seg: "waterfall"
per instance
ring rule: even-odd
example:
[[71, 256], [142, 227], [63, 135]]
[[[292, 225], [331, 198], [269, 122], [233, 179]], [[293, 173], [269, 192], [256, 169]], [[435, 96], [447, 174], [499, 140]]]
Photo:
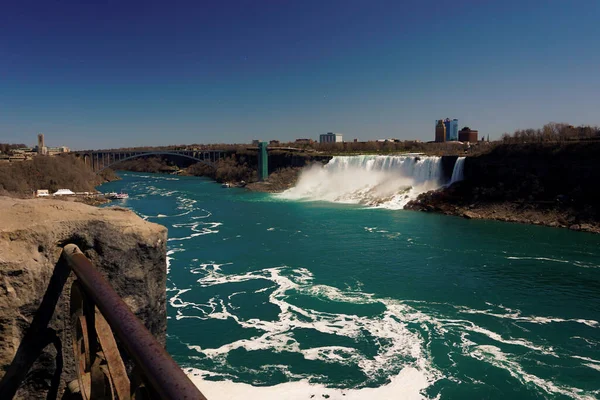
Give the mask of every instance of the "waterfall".
[[443, 184], [443, 178], [441, 158], [437, 157], [411, 155], [407, 156], [347, 156], [333, 157], [326, 166], [315, 166], [305, 169], [302, 173], [296, 186], [280, 194], [281, 198], [296, 200], [313, 201], [326, 201], [344, 203], [362, 204], [393, 209], [401, 209], [411, 200], [417, 197], [420, 193], [438, 188]]
[[452, 177], [451, 175], [450, 185], [456, 182], [460, 181], [464, 179], [464, 167], [465, 157], [459, 157], [456, 161], [453, 170]]

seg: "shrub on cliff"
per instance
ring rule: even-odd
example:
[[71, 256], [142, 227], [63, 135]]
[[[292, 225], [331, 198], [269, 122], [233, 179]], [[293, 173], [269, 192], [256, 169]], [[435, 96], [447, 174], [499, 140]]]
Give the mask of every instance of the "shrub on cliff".
[[204, 163], [199, 162], [187, 168], [187, 175], [208, 177], [216, 180], [216, 169]]
[[298, 167], [287, 167], [275, 171], [269, 175], [268, 180], [271, 185], [279, 190], [284, 190], [293, 187], [297, 182], [302, 168]]
[[254, 169], [247, 164], [245, 157], [237, 157], [234, 155], [217, 161], [216, 168], [203, 163], [197, 163], [188, 168], [188, 174], [195, 176], [204, 176], [214, 179], [219, 182], [234, 182], [247, 181], [245, 182], [256, 180], [256, 173]]
[[600, 127], [596, 126], [582, 125], [577, 127], [566, 123], [557, 123], [551, 122], [538, 129], [523, 129], [517, 130], [512, 134], [505, 133], [502, 137], [502, 142], [506, 144], [527, 143], [560, 142], [595, 140], [600, 140]]
[[219, 182], [232, 182], [247, 181], [251, 179], [254, 171], [249, 167], [247, 163], [240, 164], [234, 155], [232, 156], [221, 160], [217, 163], [216, 174], [216, 180]]

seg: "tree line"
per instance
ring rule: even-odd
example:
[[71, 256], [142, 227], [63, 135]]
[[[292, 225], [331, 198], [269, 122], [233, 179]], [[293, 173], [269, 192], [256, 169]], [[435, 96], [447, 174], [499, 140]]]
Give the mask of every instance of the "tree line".
[[4, 143], [0, 143], [0, 153], [12, 155], [14, 149], [23, 148], [28, 147], [24, 144], [16, 144]]
[[504, 133], [501, 138], [501, 142], [506, 144], [523, 143], [541, 143], [579, 141], [587, 141], [600, 140], [600, 127], [585, 125], [575, 126], [565, 123], [559, 123], [551, 122], [538, 129], [524, 129], [516, 130], [513, 134]]

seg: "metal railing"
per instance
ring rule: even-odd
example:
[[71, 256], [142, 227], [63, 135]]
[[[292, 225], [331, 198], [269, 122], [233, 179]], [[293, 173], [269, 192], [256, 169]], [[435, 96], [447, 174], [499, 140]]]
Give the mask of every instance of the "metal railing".
[[[125, 400], [134, 399], [206, 399], [162, 346], [137, 317], [133, 313], [109, 283], [85, 256], [76, 245], [68, 244], [63, 249], [62, 255], [77, 277], [71, 289], [70, 309], [72, 328], [72, 340], [77, 373], [77, 384], [69, 385], [72, 390], [80, 393], [84, 400], [102, 398]], [[115, 339], [114, 334], [135, 365], [132, 371], [128, 374]]]

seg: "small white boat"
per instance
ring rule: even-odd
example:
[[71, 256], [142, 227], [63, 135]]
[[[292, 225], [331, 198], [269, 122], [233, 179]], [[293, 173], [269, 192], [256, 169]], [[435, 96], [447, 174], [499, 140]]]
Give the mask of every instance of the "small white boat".
[[231, 186], [231, 184], [229, 183], [223, 183], [222, 186], [222, 188], [230, 188]]
[[118, 200], [121, 199], [126, 199], [129, 197], [127, 193], [125, 193], [121, 192], [121, 193], [112, 192], [105, 195], [107, 198], [112, 199]]
[[116, 194], [114, 198], [117, 199], [128, 199], [128, 197], [129, 197], [127, 193], [120, 193]]

